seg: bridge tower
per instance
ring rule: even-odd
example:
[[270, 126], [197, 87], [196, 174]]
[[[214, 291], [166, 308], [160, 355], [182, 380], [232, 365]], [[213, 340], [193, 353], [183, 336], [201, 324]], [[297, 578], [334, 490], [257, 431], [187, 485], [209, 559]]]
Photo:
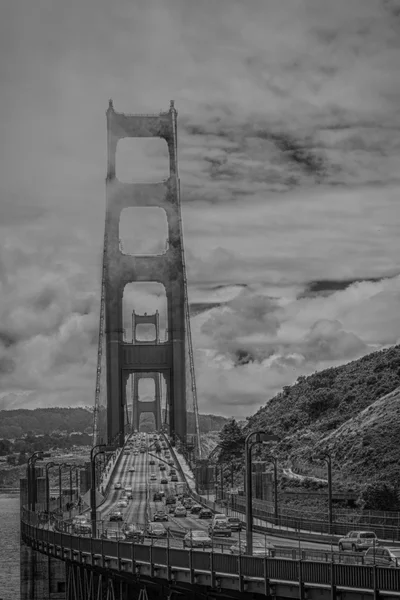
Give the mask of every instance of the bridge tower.
[[[154, 115], [129, 115], [115, 112], [111, 99], [107, 113], [107, 155], [105, 259], [105, 296], [107, 391], [107, 437], [110, 444], [117, 439], [122, 447], [124, 440], [124, 419], [126, 400], [126, 386], [129, 376], [134, 373], [161, 373], [165, 378], [166, 384], [170, 434], [186, 439], [186, 380], [185, 357], [185, 279], [182, 240], [180, 197], [180, 187], [177, 164], [177, 114], [172, 100], [169, 111]], [[168, 338], [162, 343], [156, 340], [144, 343], [135, 339], [130, 344], [123, 340], [122, 300], [124, 288], [130, 282], [159, 282], [165, 286], [167, 301], [167, 322]], [[170, 171], [168, 179], [159, 183], [121, 183], [116, 176], [116, 150], [119, 139], [135, 137], [159, 137], [164, 139], [168, 145]], [[165, 210], [168, 224], [168, 244], [165, 254], [150, 256], [129, 256], [122, 253], [119, 244], [119, 228], [120, 214], [125, 207], [159, 207]]]

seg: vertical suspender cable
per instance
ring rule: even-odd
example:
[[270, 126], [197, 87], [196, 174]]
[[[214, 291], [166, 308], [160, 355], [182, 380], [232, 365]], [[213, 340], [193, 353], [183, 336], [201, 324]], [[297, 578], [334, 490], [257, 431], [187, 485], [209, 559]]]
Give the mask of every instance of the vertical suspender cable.
[[104, 332], [105, 312], [105, 284], [106, 274], [107, 230], [107, 222], [105, 224], [103, 248], [102, 269], [101, 296], [100, 313], [99, 328], [98, 345], [97, 360], [96, 381], [95, 396], [93, 426], [93, 447], [98, 443], [98, 424], [100, 404], [101, 382], [101, 370], [102, 356]]
[[175, 154], [175, 174], [177, 185], [178, 213], [180, 229], [180, 235], [182, 262], [183, 268], [184, 290], [185, 314], [185, 318], [187, 333], [189, 356], [189, 360], [192, 392], [193, 398], [193, 406], [195, 422], [195, 426], [197, 449], [198, 458], [201, 458], [201, 444], [199, 426], [198, 404], [197, 399], [197, 393], [195, 373], [190, 320], [190, 314], [187, 289], [187, 282], [183, 238], [183, 233], [181, 211], [180, 186], [180, 181], [178, 176], [177, 157], [177, 152], [176, 111], [171, 103], [171, 108], [173, 120], [174, 150]]

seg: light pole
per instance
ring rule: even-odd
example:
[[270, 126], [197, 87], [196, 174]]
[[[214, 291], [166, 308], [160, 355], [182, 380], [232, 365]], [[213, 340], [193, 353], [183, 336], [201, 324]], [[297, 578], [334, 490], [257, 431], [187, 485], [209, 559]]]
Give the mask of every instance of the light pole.
[[59, 509], [61, 512], [62, 513], [62, 474], [62, 470], [64, 467], [69, 468], [70, 465], [67, 463], [61, 463], [58, 465], [59, 473]]
[[275, 525], [277, 524], [278, 518], [278, 491], [277, 470], [277, 461], [278, 461], [277, 457], [276, 457], [272, 455], [265, 457], [268, 459], [272, 461], [273, 462], [274, 474], [274, 511]]
[[322, 452], [318, 458], [325, 461], [327, 465], [328, 477], [328, 513], [329, 533], [332, 533], [333, 517], [333, 513], [332, 490], [332, 459], [330, 454], [326, 451]]
[[267, 433], [263, 431], [256, 431], [248, 434], [245, 440], [245, 481], [246, 503], [246, 541], [247, 553], [252, 554], [253, 546], [253, 523], [252, 500], [252, 473], [251, 452], [254, 445], [260, 443], [266, 443], [270, 441], [277, 441], [279, 440], [278, 436]]
[[[92, 537], [96, 537], [96, 469], [96, 457], [100, 454], [107, 452], [115, 452], [115, 446], [110, 446], [103, 444], [99, 444], [94, 446], [91, 450], [90, 456], [91, 468], [91, 480], [90, 501], [91, 515], [92, 533]], [[98, 450], [98, 452], [94, 451]]]
[[35, 465], [36, 461], [42, 460], [51, 456], [50, 453], [45, 453], [42, 451], [37, 451], [32, 454], [28, 459], [27, 466], [27, 473], [28, 495], [28, 507], [31, 511], [35, 511], [36, 493], [36, 488]]
[[57, 466], [59, 466], [59, 464], [54, 462], [50, 462], [45, 465], [46, 473], [46, 512], [49, 517], [50, 491], [49, 476], [49, 472], [50, 468]]

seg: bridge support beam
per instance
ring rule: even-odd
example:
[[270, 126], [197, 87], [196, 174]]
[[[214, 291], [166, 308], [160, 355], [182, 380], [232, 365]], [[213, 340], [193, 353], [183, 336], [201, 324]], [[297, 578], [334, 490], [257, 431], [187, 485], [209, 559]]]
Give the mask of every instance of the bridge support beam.
[[[140, 420], [141, 413], [153, 413], [155, 418], [155, 426], [156, 430], [160, 430], [162, 422], [161, 415], [161, 404], [160, 373], [133, 373], [133, 392], [132, 396], [133, 408], [133, 418], [132, 423], [133, 429], [139, 430]], [[154, 382], [155, 392], [154, 401], [140, 401], [139, 396], [139, 379], [152, 379]]]
[[[169, 111], [158, 115], [127, 115], [115, 112], [111, 100], [107, 112], [108, 156], [106, 190], [107, 199], [106, 214], [105, 257], [106, 264], [105, 289], [107, 383], [107, 431], [108, 443], [115, 443], [116, 437], [122, 447], [124, 440], [125, 408], [126, 397], [123, 372], [164, 372], [169, 392], [169, 420], [170, 434], [186, 438], [186, 379], [185, 356], [185, 279], [181, 235], [180, 187], [177, 166], [176, 111], [172, 103]], [[123, 336], [122, 300], [125, 286], [130, 282], [159, 282], [165, 286], [167, 301], [167, 321], [168, 339], [162, 343], [124, 343]], [[159, 137], [165, 139], [169, 152], [170, 176], [165, 182], [154, 184], [125, 184], [116, 179], [116, 150], [119, 139], [134, 137]], [[119, 241], [119, 224], [121, 212], [126, 207], [158, 206], [166, 212], [168, 227], [168, 245], [165, 254], [152, 256], [129, 256], [121, 252]]]

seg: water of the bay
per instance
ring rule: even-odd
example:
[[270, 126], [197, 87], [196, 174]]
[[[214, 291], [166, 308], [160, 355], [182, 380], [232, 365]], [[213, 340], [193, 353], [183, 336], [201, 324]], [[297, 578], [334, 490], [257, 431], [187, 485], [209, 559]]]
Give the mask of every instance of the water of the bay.
[[20, 600], [20, 556], [19, 493], [8, 493], [0, 492], [0, 600]]

